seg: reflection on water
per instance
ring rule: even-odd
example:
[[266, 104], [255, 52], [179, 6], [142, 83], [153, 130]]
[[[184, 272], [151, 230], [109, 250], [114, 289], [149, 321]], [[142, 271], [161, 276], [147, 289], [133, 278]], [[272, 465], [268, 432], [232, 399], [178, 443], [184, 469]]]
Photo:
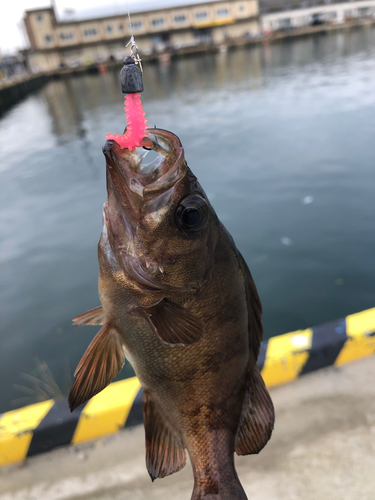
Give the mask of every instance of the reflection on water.
[[[358, 31], [306, 38], [268, 46], [179, 59], [168, 64], [145, 64], [143, 101], [150, 125], [172, 130], [182, 139], [189, 164], [200, 180], [223, 222], [229, 229], [252, 270], [264, 304], [265, 337], [325, 322], [375, 305], [374, 227], [375, 199], [373, 195], [375, 154], [373, 119], [375, 108], [375, 29]], [[72, 317], [98, 304], [96, 247], [101, 229], [102, 204], [106, 198], [104, 160], [100, 149], [108, 132], [120, 133], [125, 125], [118, 72], [97, 75], [88, 75], [52, 82], [14, 108], [0, 120], [1, 209], [1, 287], [0, 412], [12, 408], [12, 401], [35, 396], [44, 379], [30, 387], [22, 373], [35, 374], [45, 361], [59, 388], [64, 388], [96, 329], [70, 327]], [[133, 373], [128, 362], [120, 376]], [[23, 394], [13, 384], [24, 385]]]

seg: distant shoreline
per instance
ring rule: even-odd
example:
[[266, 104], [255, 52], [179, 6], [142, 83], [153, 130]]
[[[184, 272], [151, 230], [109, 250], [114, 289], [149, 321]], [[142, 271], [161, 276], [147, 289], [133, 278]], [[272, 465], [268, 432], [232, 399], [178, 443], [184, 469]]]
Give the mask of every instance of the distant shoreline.
[[[213, 45], [206, 45], [202, 44], [197, 46], [178, 49], [142, 57], [143, 61], [154, 61], [167, 62], [172, 58], [203, 53], [211, 53], [224, 52], [231, 48], [263, 44], [267, 45], [274, 42], [300, 37], [305, 37], [317, 34], [328, 34], [332, 32], [344, 31], [375, 26], [375, 19], [364, 19], [362, 20], [353, 20], [338, 24], [324, 24], [316, 26], [308, 26], [296, 29], [291, 29], [280, 31], [276, 31], [259, 37], [247, 38], [229, 39], [225, 43]], [[81, 66], [74, 68], [67, 67], [47, 72], [23, 75], [10, 81], [0, 82], [0, 113], [4, 112], [25, 97], [31, 92], [40, 88], [51, 79], [57, 79], [83, 73], [98, 73], [122, 66], [121, 62], [96, 63], [89, 66]]]

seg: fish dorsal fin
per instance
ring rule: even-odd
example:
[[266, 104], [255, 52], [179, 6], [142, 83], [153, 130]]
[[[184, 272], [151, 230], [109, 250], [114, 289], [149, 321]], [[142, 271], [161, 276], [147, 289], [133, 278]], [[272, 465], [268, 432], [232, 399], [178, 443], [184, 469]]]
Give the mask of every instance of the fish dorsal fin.
[[237, 434], [236, 451], [238, 455], [258, 454], [267, 443], [271, 436], [274, 425], [274, 421], [275, 417], [273, 403], [262, 378], [258, 367], [256, 365], [252, 371], [248, 381], [248, 386], [245, 395], [240, 423]]
[[105, 318], [103, 310], [101, 306], [99, 306], [84, 313], [78, 316], [72, 320], [72, 324], [76, 326], [93, 325], [104, 325], [105, 321]]
[[190, 345], [200, 341], [204, 335], [204, 323], [188, 309], [171, 301], [166, 298], [164, 298], [152, 306], [140, 306], [132, 310], [131, 314], [137, 316], [144, 317], [148, 322], [155, 333], [164, 344], [174, 346], [178, 345], [183, 346]]
[[186, 454], [183, 446], [181, 440], [168, 424], [158, 409], [151, 396], [145, 389], [143, 392], [143, 410], [145, 431], [146, 443], [146, 463], [148, 471], [153, 482], [157, 478], [161, 478], [177, 472], [185, 466], [186, 462]]
[[78, 365], [75, 372], [75, 379], [68, 398], [69, 404], [71, 411], [101, 391], [117, 376], [124, 364], [125, 360], [125, 354], [123, 346], [119, 336], [115, 329], [107, 322], [94, 338], [90, 344]]

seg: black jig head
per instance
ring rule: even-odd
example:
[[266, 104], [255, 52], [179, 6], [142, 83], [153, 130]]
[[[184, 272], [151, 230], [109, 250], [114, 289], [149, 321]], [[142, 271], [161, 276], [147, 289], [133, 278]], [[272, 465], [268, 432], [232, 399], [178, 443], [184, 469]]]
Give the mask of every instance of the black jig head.
[[126, 56], [123, 62], [124, 66], [121, 70], [120, 77], [121, 81], [122, 91], [125, 94], [138, 93], [143, 92], [144, 89], [142, 75], [141, 71], [135, 63], [134, 57], [130, 56]]

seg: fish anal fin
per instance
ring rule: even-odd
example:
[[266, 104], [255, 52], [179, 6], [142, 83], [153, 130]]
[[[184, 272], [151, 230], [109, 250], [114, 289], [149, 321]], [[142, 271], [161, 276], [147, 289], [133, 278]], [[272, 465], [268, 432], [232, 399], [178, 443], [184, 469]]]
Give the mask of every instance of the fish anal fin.
[[140, 306], [129, 312], [133, 315], [142, 317], [146, 319], [155, 333], [164, 344], [174, 346], [178, 345], [185, 346], [201, 341], [204, 335], [204, 324], [196, 315], [186, 308], [173, 302], [166, 298], [164, 298], [152, 306]]
[[101, 306], [99, 306], [84, 313], [78, 316], [72, 320], [72, 324], [76, 326], [97, 325], [104, 325], [105, 322], [105, 318], [103, 310]]
[[256, 365], [249, 379], [245, 395], [240, 423], [237, 434], [236, 451], [238, 455], [258, 454], [267, 443], [271, 436], [275, 419], [273, 403], [257, 366]]
[[186, 454], [183, 446], [181, 440], [167, 422], [158, 409], [151, 396], [145, 389], [143, 392], [143, 410], [145, 431], [146, 443], [146, 465], [152, 481], [158, 478], [162, 478], [179, 471], [186, 465]]
[[68, 398], [69, 406], [71, 411], [101, 391], [117, 376], [124, 364], [125, 360], [125, 352], [120, 337], [114, 328], [107, 322], [93, 339], [79, 363], [75, 372], [75, 379]]

